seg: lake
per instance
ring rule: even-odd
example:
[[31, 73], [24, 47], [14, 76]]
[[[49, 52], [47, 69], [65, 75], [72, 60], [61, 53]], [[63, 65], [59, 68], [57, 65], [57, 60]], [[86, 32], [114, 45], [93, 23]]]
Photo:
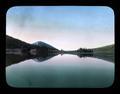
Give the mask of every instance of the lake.
[[[35, 88], [77, 88], [104, 88], [109, 87], [113, 84], [114, 80], [115, 72], [115, 66], [114, 62], [107, 61], [102, 59], [100, 59], [93, 57], [80, 57], [76, 55], [68, 54], [59, 55], [61, 54], [55, 56], [47, 58], [47, 59], [42, 57], [29, 59], [25, 59], [15, 63], [7, 66], [6, 69], [6, 80], [8, 85], [12, 87], [25, 87], [30, 88], [28, 87]], [[9, 59], [9, 62], [11, 62], [12, 59]], [[13, 58], [14, 60], [14, 56], [10, 56]]]

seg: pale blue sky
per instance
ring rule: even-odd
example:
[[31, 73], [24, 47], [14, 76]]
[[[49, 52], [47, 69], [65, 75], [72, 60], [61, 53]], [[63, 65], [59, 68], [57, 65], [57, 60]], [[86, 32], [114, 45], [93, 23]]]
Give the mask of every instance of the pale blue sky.
[[108, 7], [102, 6], [28, 6], [20, 6], [18, 7], [14, 7], [10, 8], [7, 12], [6, 19], [6, 34], [11, 36], [22, 40], [26, 42], [31, 43], [38, 41], [42, 41], [52, 45], [58, 49], [71, 50], [77, 49], [81, 47], [89, 48], [93, 48], [106, 45], [113, 44], [114, 42], [114, 13], [112, 9]]

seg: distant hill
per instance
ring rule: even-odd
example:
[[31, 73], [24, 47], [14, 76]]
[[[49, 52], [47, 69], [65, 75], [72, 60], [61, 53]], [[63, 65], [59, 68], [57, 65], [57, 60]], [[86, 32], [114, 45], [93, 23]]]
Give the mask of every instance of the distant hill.
[[40, 47], [46, 47], [51, 49], [55, 49], [58, 50], [56, 48], [46, 43], [41, 41], [36, 41], [38, 42], [33, 43], [33, 45], [36, 45]]
[[31, 48], [32, 49], [36, 49], [37, 50], [37, 54], [47, 54], [49, 50], [50, 53], [56, 52], [59, 50], [54, 47], [46, 43], [40, 41], [33, 43], [35, 44], [30, 44], [15, 38], [11, 37], [7, 35], [6, 36], [6, 49], [17, 49], [15, 48], [22, 50], [23, 53], [28, 53], [26, 54], [30, 53]]
[[[7, 48], [6, 52], [9, 48], [9, 50], [18, 49], [22, 52], [22, 55], [18, 54], [13, 54], [12, 52], [12, 55], [7, 53], [6, 54], [6, 66], [17, 63], [24, 60], [28, 59], [32, 59], [38, 57], [39, 57], [39, 61], [41, 61], [52, 57], [53, 56], [57, 55], [58, 50], [55, 48], [46, 43], [42, 42], [38, 42], [38, 45], [37, 42], [33, 45], [34, 44], [30, 44], [15, 38], [11, 37], [7, 35], [6, 36], [6, 50]], [[33, 49], [37, 50], [35, 55], [34, 55], [31, 53], [31, 49]]]

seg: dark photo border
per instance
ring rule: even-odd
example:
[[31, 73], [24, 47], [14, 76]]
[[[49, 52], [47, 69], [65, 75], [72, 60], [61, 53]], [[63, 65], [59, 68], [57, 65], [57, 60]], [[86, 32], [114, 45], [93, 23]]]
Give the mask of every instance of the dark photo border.
[[[99, 90], [100, 92], [98, 93], [104, 93], [108, 92], [112, 93], [114, 91], [115, 87], [116, 89], [119, 88], [120, 80], [120, 76], [119, 78], [120, 72], [119, 74], [120, 68], [120, 66], [118, 61], [120, 61], [118, 54], [120, 47], [120, 46], [117, 46], [120, 44], [119, 40], [120, 30], [120, 25], [119, 27], [120, 21], [119, 9], [118, 0], [75, 0], [61, 0], [57, 1], [51, 0], [27, 0], [29, 1], [23, 0], [2, 0], [3, 2], [0, 1], [0, 28], [3, 28], [0, 31], [0, 54], [1, 52], [0, 57], [0, 89], [4, 88], [9, 90], [7, 91], [14, 91], [15, 89], [20, 91], [21, 93], [21, 89], [25, 90], [30, 92], [33, 91], [37, 93], [38, 90], [43, 91], [41, 92], [45, 91], [49, 92], [50, 91], [55, 91], [51, 88], [52, 89], [30, 88], [15, 88], [8, 86], [6, 82], [6, 78], [5, 74], [6, 74], [5, 70], [5, 66], [6, 58], [5, 51], [6, 45], [5, 45], [6, 40], [5, 36], [6, 38], [6, 14], [8, 9], [15, 6], [66, 6], [64, 5], [69, 6], [107, 6], [113, 9], [115, 18], [115, 50], [115, 76], [113, 85], [107, 88], [91, 88], [87, 88], [87, 90], [84, 88], [73, 88], [75, 89], [69, 88], [71, 89], [67, 88], [63, 89], [62, 90], [68, 90], [69, 92], [73, 91], [85, 91], [89, 92], [90, 91], [94, 91]], [[55, 89], [57, 90], [61, 90], [62, 89]], [[58, 93], [60, 93], [59, 91]]]

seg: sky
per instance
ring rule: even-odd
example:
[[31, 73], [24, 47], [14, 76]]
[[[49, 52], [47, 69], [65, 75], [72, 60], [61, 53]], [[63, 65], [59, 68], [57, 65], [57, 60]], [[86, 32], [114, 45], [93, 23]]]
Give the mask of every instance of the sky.
[[102, 6], [15, 6], [17, 7], [12, 7], [7, 11], [6, 18], [6, 34], [15, 38], [19, 39], [28, 43], [33, 43], [37, 41], [42, 41], [51, 45], [59, 49], [68, 50], [75, 50], [81, 48], [94, 48], [112, 44], [114, 44], [114, 12], [110, 7]]

